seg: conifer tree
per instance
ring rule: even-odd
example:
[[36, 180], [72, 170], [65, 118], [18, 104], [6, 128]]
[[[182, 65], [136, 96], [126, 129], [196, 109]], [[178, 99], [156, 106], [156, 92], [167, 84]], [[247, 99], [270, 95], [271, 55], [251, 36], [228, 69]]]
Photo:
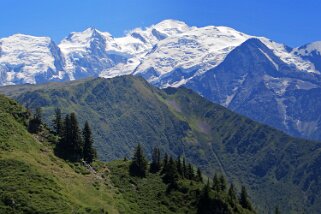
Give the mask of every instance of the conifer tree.
[[277, 207], [276, 206], [274, 214], [275, 213], [276, 214], [280, 214], [279, 208]]
[[71, 146], [70, 160], [75, 162], [80, 161], [83, 157], [83, 142], [81, 133], [75, 113], [71, 113], [70, 116], [70, 123], [71, 133], [70, 146]]
[[42, 112], [41, 108], [37, 108], [35, 113], [32, 119], [29, 121], [28, 130], [31, 133], [38, 133], [40, 131], [42, 122]]
[[57, 155], [65, 159], [69, 160], [73, 162], [77, 162], [81, 160], [83, 157], [83, 142], [81, 133], [75, 113], [73, 113], [69, 115], [68, 114], [65, 116], [64, 123], [64, 130], [62, 134], [62, 137], [59, 142], [56, 146], [55, 151]]
[[177, 186], [177, 184], [179, 176], [177, 170], [177, 165], [171, 156], [170, 158], [166, 168], [165, 169], [163, 178], [164, 182], [169, 184], [171, 186], [169, 187], [176, 188]]
[[94, 140], [93, 142], [92, 132], [88, 122], [86, 120], [85, 125], [83, 131], [83, 138], [84, 142], [83, 155], [84, 161], [86, 161], [88, 163], [92, 163], [93, 161], [96, 157], [96, 152], [93, 146]]
[[168, 161], [168, 155], [166, 152], [164, 155], [163, 162], [162, 166], [163, 164], [163, 170], [162, 168], [161, 174], [164, 174], [167, 168], [168, 163], [169, 159]]
[[150, 167], [150, 171], [151, 173], [155, 173], [159, 171], [161, 167], [161, 161], [160, 152], [159, 148], [155, 147], [153, 150], [152, 157], [152, 161]]
[[212, 188], [215, 192], [219, 192], [220, 190], [220, 182], [217, 174], [215, 172], [214, 178], [213, 176], [213, 181]]
[[229, 203], [233, 206], [231, 207], [235, 207], [237, 202], [237, 197], [235, 188], [233, 184], [234, 183], [231, 183], [228, 191], [228, 199]]
[[62, 119], [61, 110], [58, 108], [56, 108], [55, 111], [55, 118], [53, 120], [53, 127], [55, 132], [59, 137], [63, 137], [63, 123]]
[[179, 155], [176, 162], [177, 164], [177, 171], [180, 176], [183, 177], [183, 169], [181, 161], [181, 157]]
[[138, 144], [135, 150], [134, 156], [133, 157], [132, 162], [130, 166], [130, 174], [134, 176], [143, 177], [147, 176], [146, 175], [147, 167], [147, 161], [144, 155], [144, 153], [142, 149], [140, 144]]
[[185, 157], [183, 157], [182, 165], [183, 175], [182, 174], [183, 178], [186, 178], [187, 170], [186, 164]]
[[42, 119], [42, 110], [39, 106], [39, 108], [36, 108], [36, 110], [34, 118], [38, 120], [40, 124], [41, 123], [43, 122]]
[[201, 171], [199, 167], [197, 170], [197, 175], [196, 180], [202, 182], [203, 182], [202, 172]]
[[240, 205], [244, 208], [249, 210], [253, 210], [250, 200], [248, 199], [248, 195], [245, 187], [243, 185], [241, 191], [241, 192], [239, 200]]
[[225, 178], [222, 174], [219, 178], [220, 191], [225, 192], [227, 188], [227, 183]]
[[188, 179], [190, 180], [193, 180], [195, 177], [193, 168], [191, 164], [189, 162], [187, 170]]

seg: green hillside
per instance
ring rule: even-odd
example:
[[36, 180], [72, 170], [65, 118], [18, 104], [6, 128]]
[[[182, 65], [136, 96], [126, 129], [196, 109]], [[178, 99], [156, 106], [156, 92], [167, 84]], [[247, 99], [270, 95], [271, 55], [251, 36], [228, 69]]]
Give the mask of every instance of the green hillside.
[[[30, 115], [28, 111], [15, 102], [1, 95], [0, 102], [0, 213], [199, 213], [199, 201], [205, 185], [201, 182], [188, 180], [181, 178], [177, 189], [168, 191], [168, 185], [164, 183], [160, 173], [148, 173], [145, 178], [135, 177], [129, 174], [129, 167], [130, 161], [114, 161], [109, 163], [93, 162], [93, 169], [87, 167], [81, 163], [70, 163], [56, 157], [53, 152], [57, 139], [44, 125], [40, 132], [32, 135], [27, 131]], [[209, 195], [219, 213], [239, 213], [250, 214], [254, 212], [243, 208], [238, 202], [229, 203], [227, 191], [217, 192], [210, 190]]]
[[321, 148], [319, 143], [292, 138], [281, 132], [253, 121], [207, 101], [190, 90], [184, 88], [160, 90], [152, 87], [141, 78], [127, 76], [108, 79], [90, 79], [65, 83], [52, 83], [44, 85], [27, 85], [2, 87], [0, 91], [12, 97], [31, 110], [41, 106], [49, 124], [52, 119], [53, 112], [56, 107], [61, 108], [64, 113], [76, 112], [82, 124], [85, 120], [90, 121], [95, 135], [96, 147], [101, 160], [111, 160], [131, 156], [133, 147], [140, 142], [150, 156], [153, 146], [158, 146], [163, 150], [174, 156], [180, 155], [185, 156], [192, 163], [200, 167], [209, 176], [213, 176], [214, 172], [221, 172], [240, 189], [240, 185], [244, 184], [248, 187], [251, 197], [260, 213], [270, 213], [277, 205], [286, 213], [317, 213], [321, 208], [321, 187], [319, 183], [321, 174], [319, 168]]

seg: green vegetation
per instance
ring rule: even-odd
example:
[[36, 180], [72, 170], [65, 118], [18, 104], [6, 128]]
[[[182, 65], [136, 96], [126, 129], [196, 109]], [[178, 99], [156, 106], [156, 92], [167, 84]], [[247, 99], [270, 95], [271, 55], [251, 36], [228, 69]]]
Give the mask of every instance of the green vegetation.
[[[36, 133], [30, 134], [27, 130], [27, 124], [36, 117], [40, 118], [40, 114], [29, 119], [30, 113], [16, 103], [0, 95], [0, 175], [0, 213], [136, 213], [206, 213], [200, 210], [200, 205], [216, 209], [217, 213], [254, 213], [244, 208], [236, 201], [230, 202], [226, 192], [216, 193], [212, 189], [208, 191], [207, 205], [202, 204], [204, 184], [195, 180], [188, 180], [183, 178], [183, 172], [177, 173], [177, 162], [170, 156], [167, 169], [161, 170], [165, 173], [160, 175], [160, 167], [158, 172], [148, 173], [147, 162], [139, 144], [136, 149], [133, 161], [114, 161], [109, 163], [93, 162], [91, 166], [80, 162], [69, 162], [55, 156], [53, 151], [56, 143], [60, 140], [56, 137], [41, 123]], [[133, 163], [143, 166], [144, 176], [132, 176], [129, 172]], [[169, 177], [174, 170], [176, 186], [172, 185], [171, 178], [165, 183], [165, 177]], [[90, 140], [89, 127], [87, 122], [83, 134]], [[160, 160], [159, 149], [155, 148], [157, 154], [156, 163]], [[68, 115], [72, 121], [75, 116]], [[68, 129], [65, 123], [63, 130]]]
[[319, 168], [321, 157], [321, 143], [292, 138], [281, 132], [253, 121], [230, 111], [225, 108], [207, 101], [190, 90], [184, 88], [159, 90], [151, 86], [141, 78], [128, 76], [109, 79], [96, 78], [65, 83], [52, 83], [44, 85], [35, 85], [11, 86], [0, 88], [2, 92], [14, 98], [27, 107], [33, 110], [42, 107], [44, 120], [49, 124], [52, 120], [56, 107], [61, 108], [64, 113], [69, 114], [75, 111], [81, 124], [88, 120], [92, 126], [93, 136], [99, 159], [106, 161], [132, 156], [132, 150], [139, 142], [145, 150], [147, 156], [150, 160], [154, 147], [159, 147], [160, 151], [174, 157], [180, 156], [186, 158], [186, 179], [197, 175], [191, 174], [192, 164], [200, 168], [204, 175], [211, 177], [216, 173], [223, 175], [229, 182], [233, 182], [236, 189], [241, 189], [242, 185], [246, 186], [250, 198], [255, 204], [255, 209], [262, 213], [274, 212], [275, 207], [279, 207], [281, 213], [317, 213], [321, 208], [321, 190], [320, 186], [321, 172]]
[[[57, 140], [44, 128], [37, 134], [31, 135], [27, 130], [27, 125], [29, 121], [30, 113], [15, 102], [0, 95], [0, 202], [0, 213], [96, 213], [106, 212], [113, 213], [118, 213], [113, 197], [114, 193], [97, 174], [90, 173], [84, 166], [79, 166], [85, 174], [81, 174], [76, 172], [73, 165], [66, 162], [56, 157], [53, 152], [53, 144]], [[53, 142], [47, 140], [52, 138]]]

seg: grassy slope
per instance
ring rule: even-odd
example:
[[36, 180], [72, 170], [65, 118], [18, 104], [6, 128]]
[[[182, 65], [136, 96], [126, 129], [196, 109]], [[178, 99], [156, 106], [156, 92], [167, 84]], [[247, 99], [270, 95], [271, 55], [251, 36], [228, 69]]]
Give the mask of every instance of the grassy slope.
[[[166, 192], [167, 187], [163, 182], [159, 174], [148, 174], [145, 179], [130, 176], [128, 172], [130, 161], [114, 161], [109, 163], [97, 162], [93, 163], [96, 172], [91, 172], [81, 165], [68, 163], [54, 156], [53, 151], [53, 144], [47, 141], [50, 133], [45, 129], [37, 135], [31, 135], [25, 130], [30, 114], [23, 108], [15, 102], [5, 97], [0, 95], [0, 209], [0, 213], [127, 213], [197, 213], [197, 197], [205, 184], [193, 181], [180, 180], [180, 185], [185, 190]], [[226, 193], [220, 193], [214, 197], [219, 201], [226, 205]], [[238, 213], [252, 213], [237, 205]]]
[[250, 193], [262, 212], [277, 206], [288, 212], [302, 212], [305, 208], [314, 213], [321, 208], [320, 187], [318, 183], [321, 176], [318, 165], [321, 153], [320, 144], [292, 138], [280, 132], [236, 114], [222, 107], [208, 102], [188, 89], [169, 89], [165, 91], [159, 90], [150, 86], [142, 79], [128, 76], [105, 80], [101, 79], [85, 80], [68, 83], [53, 83], [48, 85], [26, 86], [13, 86], [1, 88], [0, 90], [13, 97], [32, 109], [42, 106], [49, 121], [55, 106], [61, 107], [64, 112], [77, 111], [81, 121], [88, 120], [92, 122], [101, 158], [107, 160], [129, 156], [134, 145], [140, 141], [149, 153], [154, 145], [160, 145], [162, 149], [176, 155], [184, 153], [191, 162], [201, 167], [210, 175], [215, 171], [221, 171], [237, 184], [242, 183], [250, 187]]
[[[179, 180], [179, 184], [180, 188], [178, 190], [166, 191], [167, 187], [163, 182], [159, 173], [156, 174], [148, 173], [146, 178], [133, 177], [129, 175], [128, 170], [130, 161], [113, 161], [108, 163], [108, 166], [111, 171], [111, 179], [116, 187], [118, 188], [122, 196], [121, 201], [128, 206], [121, 207], [120, 212], [125, 213], [142, 213], [155, 214], [162, 213], [166, 214], [175, 213], [181, 213], [190, 214], [197, 213], [197, 198], [201, 193], [202, 188], [205, 187], [203, 183], [183, 179]], [[225, 204], [227, 200], [227, 196], [226, 193], [220, 193], [214, 196], [218, 200]], [[238, 213], [250, 214], [251, 212], [242, 208], [240, 205], [237, 205]], [[234, 210], [230, 207], [231, 210]]]
[[100, 213], [100, 209], [113, 213], [117, 213], [112, 195], [112, 191], [98, 178], [91, 174], [83, 175], [78, 173], [66, 163], [53, 155], [51, 146], [47, 143], [38, 141], [36, 138], [28, 133], [24, 125], [16, 120], [13, 115], [20, 119], [20, 115], [27, 117], [26, 111], [14, 102], [2, 96], [0, 96], [0, 179], [0, 212], [11, 213], [27, 212], [48, 213], [70, 213], [74, 212], [85, 213]]

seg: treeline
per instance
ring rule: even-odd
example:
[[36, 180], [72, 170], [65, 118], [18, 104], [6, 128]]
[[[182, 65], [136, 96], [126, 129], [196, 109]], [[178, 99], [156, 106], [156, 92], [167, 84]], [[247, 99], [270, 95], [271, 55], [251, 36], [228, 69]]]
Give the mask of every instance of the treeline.
[[[92, 132], [89, 123], [86, 121], [82, 130], [80, 127], [75, 113], [67, 114], [63, 118], [61, 110], [58, 107], [55, 111], [55, 114], [52, 123], [53, 130], [50, 130], [58, 137], [58, 141], [55, 146], [54, 150], [56, 155], [66, 160], [73, 162], [78, 162], [83, 160], [88, 163], [92, 163], [97, 157], [96, 151], [93, 146], [94, 142]], [[35, 113], [29, 121], [28, 131], [32, 133], [39, 133], [43, 130], [43, 127], [47, 127], [44, 129], [49, 129], [43, 122], [42, 117], [42, 113], [41, 108], [37, 108]]]
[[[168, 190], [180, 190], [180, 180], [187, 180], [202, 183], [204, 178], [201, 169], [199, 168], [195, 170], [191, 163], [187, 163], [185, 157], [181, 157], [179, 156], [175, 159], [166, 153], [162, 156], [159, 148], [154, 148], [150, 164], [148, 164], [148, 160], [144, 154], [143, 149], [139, 143], [135, 149], [132, 161], [129, 167], [129, 171], [132, 176], [146, 177], [147, 173], [159, 173], [162, 177], [164, 183], [168, 184]], [[230, 209], [225, 204], [229, 204], [232, 209], [237, 212], [240, 205], [244, 209], [254, 212], [253, 207], [249, 199], [246, 188], [242, 186], [240, 194], [238, 194], [236, 189], [233, 184], [228, 185], [224, 176], [222, 175], [215, 174], [211, 183], [209, 178], [203, 188], [198, 198], [198, 213], [223, 213], [220, 211]], [[222, 201], [218, 200], [218, 196], [224, 196], [226, 203], [222, 203]]]
[[55, 150], [56, 155], [72, 162], [78, 162], [82, 160], [86, 161], [88, 163], [92, 163], [96, 157], [96, 151], [93, 146], [94, 142], [91, 129], [89, 125], [88, 121], [86, 121], [82, 130], [80, 129], [77, 118], [75, 113], [66, 114], [63, 120], [61, 110], [57, 108], [55, 111], [55, 117], [53, 121], [53, 125], [55, 133], [59, 136], [59, 141], [56, 145]]

